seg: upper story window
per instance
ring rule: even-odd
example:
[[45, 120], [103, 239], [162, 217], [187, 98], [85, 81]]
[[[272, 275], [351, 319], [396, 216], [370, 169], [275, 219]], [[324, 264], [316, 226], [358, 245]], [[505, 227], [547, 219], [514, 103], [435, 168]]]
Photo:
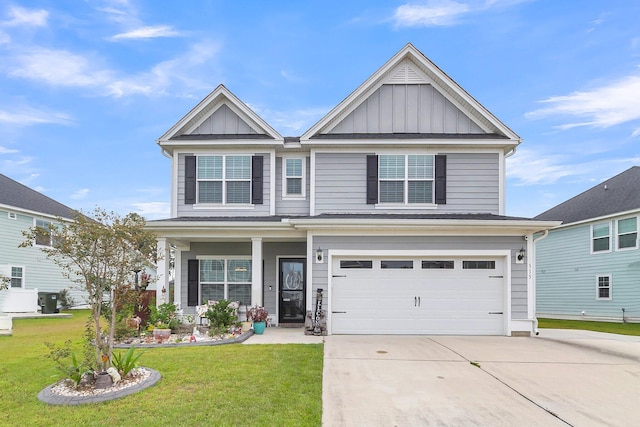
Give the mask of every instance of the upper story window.
[[610, 222], [592, 225], [592, 252], [607, 252], [611, 250], [611, 244], [610, 246], [611, 236], [611, 231]]
[[637, 220], [636, 216], [631, 218], [621, 219], [617, 221], [617, 249], [637, 248]]
[[210, 155], [197, 157], [197, 203], [216, 204], [249, 204], [251, 200], [251, 155]]
[[39, 246], [52, 246], [52, 223], [49, 221], [38, 219], [35, 220], [35, 225], [37, 229], [35, 241], [35, 244]]
[[432, 204], [434, 195], [434, 155], [379, 155], [379, 203], [398, 204]]
[[283, 197], [305, 197], [305, 184], [304, 180], [305, 172], [305, 163], [303, 158], [284, 158], [283, 173]]

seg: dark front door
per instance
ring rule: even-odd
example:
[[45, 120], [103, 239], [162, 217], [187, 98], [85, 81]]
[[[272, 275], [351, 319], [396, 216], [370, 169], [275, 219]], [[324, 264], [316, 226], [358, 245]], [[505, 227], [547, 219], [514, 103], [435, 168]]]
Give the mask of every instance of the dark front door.
[[279, 263], [279, 323], [304, 323], [306, 303], [305, 304], [306, 272], [306, 259], [302, 258], [280, 258]]

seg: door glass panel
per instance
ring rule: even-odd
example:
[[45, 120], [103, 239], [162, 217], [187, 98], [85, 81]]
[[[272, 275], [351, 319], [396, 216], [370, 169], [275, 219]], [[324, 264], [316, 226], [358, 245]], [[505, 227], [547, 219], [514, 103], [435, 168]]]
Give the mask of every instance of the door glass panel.
[[304, 260], [292, 259], [280, 259], [280, 280], [279, 309], [279, 322], [286, 323], [300, 323], [304, 322], [306, 309], [305, 294], [305, 264]]

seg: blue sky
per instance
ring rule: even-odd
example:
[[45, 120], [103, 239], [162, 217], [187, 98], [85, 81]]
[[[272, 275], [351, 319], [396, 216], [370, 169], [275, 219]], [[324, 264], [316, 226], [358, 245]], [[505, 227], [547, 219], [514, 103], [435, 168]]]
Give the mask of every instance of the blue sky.
[[290, 1], [48, 0], [10, 1], [0, 4], [0, 172], [71, 207], [90, 211], [97, 206], [120, 213], [137, 212], [151, 219], [169, 216], [170, 161], [161, 154], [155, 141], [221, 82], [284, 136], [298, 136], [303, 133], [410, 41], [524, 140], [516, 154], [507, 161], [507, 215], [531, 217], [640, 162], [640, 2], [616, 0], [582, 1], [515, 0], [337, 1], [308, 2]]

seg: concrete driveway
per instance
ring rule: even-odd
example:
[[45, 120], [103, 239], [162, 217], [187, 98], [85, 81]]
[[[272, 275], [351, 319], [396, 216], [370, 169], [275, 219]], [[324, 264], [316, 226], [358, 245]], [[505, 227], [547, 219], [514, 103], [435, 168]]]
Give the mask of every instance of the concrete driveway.
[[[487, 337], [385, 336], [346, 336], [334, 335], [325, 338], [323, 381], [323, 426], [617, 426], [637, 425], [640, 415], [640, 362], [632, 357], [624, 357], [624, 353], [610, 354], [593, 347], [541, 338]], [[636, 350], [640, 350], [640, 343], [628, 343]]]

